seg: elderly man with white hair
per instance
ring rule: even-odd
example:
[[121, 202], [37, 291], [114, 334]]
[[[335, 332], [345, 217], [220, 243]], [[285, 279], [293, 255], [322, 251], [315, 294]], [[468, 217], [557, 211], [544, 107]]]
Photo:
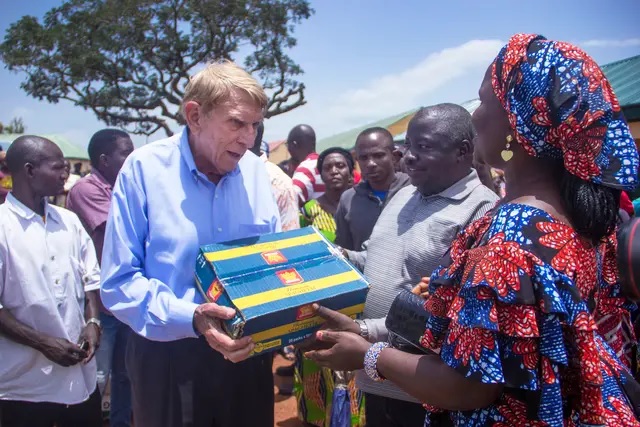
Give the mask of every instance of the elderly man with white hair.
[[193, 77], [186, 88], [181, 111], [187, 125], [178, 135], [143, 146], [129, 157], [122, 168], [113, 191], [112, 206], [107, 224], [102, 263], [102, 299], [107, 309], [134, 331], [127, 348], [126, 363], [132, 383], [134, 423], [139, 426], [273, 426], [273, 378], [271, 372], [271, 354], [247, 359], [254, 346], [249, 337], [233, 340], [223, 332], [221, 321], [235, 316], [235, 310], [206, 302], [197, 290], [194, 278], [195, 259], [201, 245], [281, 231], [279, 213], [271, 192], [268, 176], [261, 160], [247, 150], [253, 145], [257, 127], [263, 119], [268, 97], [256, 80], [234, 63], [224, 62], [209, 65]]

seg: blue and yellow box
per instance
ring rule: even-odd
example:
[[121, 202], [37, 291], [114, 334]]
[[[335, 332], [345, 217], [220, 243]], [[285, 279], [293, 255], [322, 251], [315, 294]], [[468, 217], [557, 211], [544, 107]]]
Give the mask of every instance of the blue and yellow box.
[[270, 351], [299, 342], [311, 336], [324, 321], [314, 314], [311, 305], [315, 302], [355, 318], [362, 313], [369, 285], [360, 272], [343, 257], [336, 248], [313, 227], [307, 227], [302, 229], [200, 247], [196, 265], [196, 281], [200, 290], [208, 301], [237, 309], [237, 316], [225, 322], [225, 329], [233, 339], [251, 335], [256, 346], [254, 354]]

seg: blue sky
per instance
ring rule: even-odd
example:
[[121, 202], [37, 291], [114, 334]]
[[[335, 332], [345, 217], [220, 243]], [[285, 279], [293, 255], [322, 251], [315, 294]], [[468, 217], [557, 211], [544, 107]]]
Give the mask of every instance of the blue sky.
[[[507, 38], [515, 32], [537, 32], [551, 39], [559, 39], [579, 44], [601, 64], [640, 54], [640, 0], [622, 0], [611, 2], [588, 0], [540, 0], [536, 2], [451, 0], [440, 2], [421, 0], [320, 0], [311, 2], [316, 14], [296, 28], [298, 44], [290, 54], [306, 72], [301, 78], [307, 87], [307, 105], [267, 121], [265, 136], [268, 140], [284, 138], [291, 127], [299, 123], [311, 124], [321, 138], [419, 106], [443, 102], [461, 102], [475, 97], [484, 71]], [[29, 132], [62, 134], [79, 144], [86, 144], [91, 134], [104, 126], [92, 114], [67, 102], [54, 105], [29, 98], [19, 87], [24, 75], [10, 73], [0, 66], [0, 121], [6, 122], [13, 116], [23, 116]], [[0, 0], [0, 35], [13, 22], [26, 14], [40, 16], [61, 1], [45, 0]], [[150, 137], [149, 142], [165, 136], [160, 132]], [[135, 143], [144, 143], [146, 137], [135, 137]]]

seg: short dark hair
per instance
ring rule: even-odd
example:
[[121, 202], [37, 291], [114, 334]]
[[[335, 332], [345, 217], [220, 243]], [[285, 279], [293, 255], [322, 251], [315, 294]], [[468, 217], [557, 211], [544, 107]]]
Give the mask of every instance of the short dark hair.
[[323, 151], [318, 157], [317, 164], [318, 171], [321, 173], [322, 172], [323, 164], [327, 156], [335, 153], [343, 155], [345, 157], [350, 173], [354, 173], [353, 172], [355, 165], [354, 160], [350, 152], [342, 148], [338, 147], [333, 147]]
[[384, 137], [387, 141], [387, 147], [392, 151], [396, 148], [394, 143], [393, 136], [389, 130], [383, 127], [372, 127], [364, 130], [357, 136], [356, 141], [357, 146], [357, 141], [361, 138], [369, 136], [375, 134], [379, 134]]
[[53, 142], [45, 138], [33, 135], [23, 135], [14, 140], [7, 150], [6, 155], [6, 165], [12, 175], [18, 175], [26, 163], [30, 163], [37, 167], [40, 163], [48, 157], [46, 150], [55, 146], [54, 150], [60, 150]]
[[258, 156], [260, 156], [261, 150], [261, 145], [263, 137], [264, 131], [264, 123], [260, 122], [257, 127], [256, 130], [256, 136], [254, 140], [254, 143], [250, 150], [248, 150], [252, 152]]
[[472, 141], [475, 135], [475, 131], [472, 122], [470, 113], [463, 107], [457, 104], [448, 103], [439, 104], [422, 108], [417, 112], [412, 120], [419, 120], [424, 117], [434, 117], [438, 119], [438, 125], [439, 129], [444, 129], [452, 142], [460, 142], [464, 140]]
[[258, 125], [256, 129], [256, 136], [254, 141], [254, 145], [260, 145], [263, 139], [264, 131], [264, 123], [261, 121]]
[[99, 164], [100, 155], [104, 154], [111, 154], [116, 148], [116, 141], [121, 138], [130, 138], [128, 133], [118, 129], [104, 129], [95, 133], [91, 138], [88, 147], [88, 153], [92, 166], [97, 167]]

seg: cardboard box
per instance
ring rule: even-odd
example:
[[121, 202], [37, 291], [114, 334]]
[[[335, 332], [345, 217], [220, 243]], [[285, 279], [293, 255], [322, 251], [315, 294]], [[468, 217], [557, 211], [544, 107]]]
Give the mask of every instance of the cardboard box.
[[224, 243], [207, 245], [200, 248], [196, 264], [196, 282], [200, 290], [208, 301], [237, 309], [237, 315], [223, 324], [227, 332], [233, 339], [251, 335], [256, 345], [254, 354], [270, 351], [302, 341], [312, 335], [324, 321], [314, 315], [311, 305], [315, 302], [355, 318], [362, 313], [369, 285], [360, 272], [341, 255], [338, 250], [313, 227], [307, 227], [302, 229], [266, 235]]

